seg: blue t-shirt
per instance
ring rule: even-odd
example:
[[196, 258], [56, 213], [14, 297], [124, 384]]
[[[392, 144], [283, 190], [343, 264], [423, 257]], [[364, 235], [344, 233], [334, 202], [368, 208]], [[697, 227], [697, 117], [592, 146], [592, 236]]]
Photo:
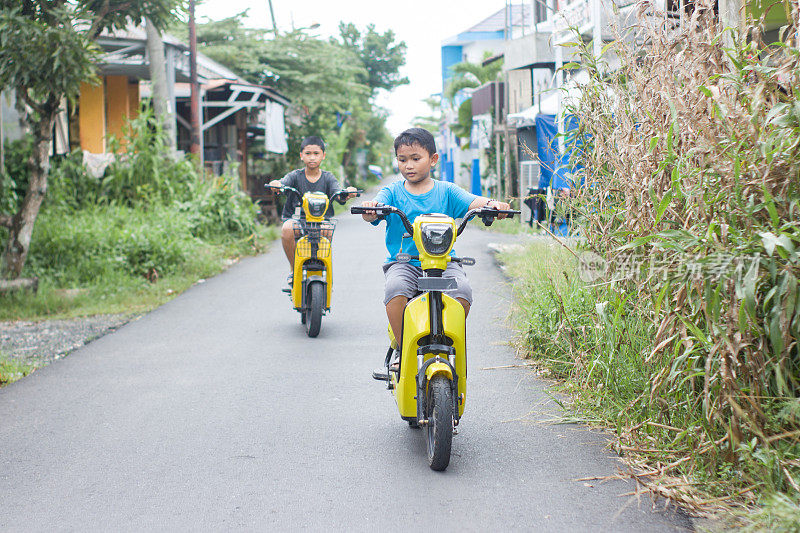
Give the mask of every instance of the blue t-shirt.
[[[418, 215], [433, 213], [439, 213], [447, 215], [453, 218], [461, 218], [468, 212], [470, 204], [477, 196], [470, 193], [452, 183], [434, 180], [432, 189], [424, 194], [418, 195], [409, 193], [404, 187], [405, 179], [400, 179], [381, 189], [373, 200], [399, 209], [404, 212], [412, 224]], [[388, 253], [386, 263], [395, 261], [398, 253], [403, 252], [412, 255], [418, 255], [418, 250], [412, 238], [401, 238], [406, 231], [399, 215], [388, 215], [385, 220], [387, 224], [385, 238], [386, 246]], [[419, 260], [411, 262], [419, 267]], [[376, 226], [379, 221], [373, 222]]]

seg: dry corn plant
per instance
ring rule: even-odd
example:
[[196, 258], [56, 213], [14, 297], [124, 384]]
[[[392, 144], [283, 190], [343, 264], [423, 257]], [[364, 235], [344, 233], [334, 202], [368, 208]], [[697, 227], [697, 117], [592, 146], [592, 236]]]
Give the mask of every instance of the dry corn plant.
[[654, 473], [725, 478], [734, 485], [730, 500], [752, 504], [768, 493], [800, 495], [800, 289], [800, 54], [798, 50], [798, 0], [788, 0], [794, 22], [784, 29], [777, 43], [765, 43], [757, 20], [742, 33], [722, 28], [710, 2], [702, 0], [681, 25], [643, 3], [638, 24], [607, 47], [605, 56], [619, 59], [619, 69], [601, 68], [584, 46], [580, 63], [591, 75], [572, 111], [579, 119], [588, 146], [581, 156], [586, 180], [574, 207], [582, 214], [581, 231], [591, 249], [609, 261], [611, 282], [602, 288], [648, 320], [655, 333], [650, 351], [641, 355], [651, 374], [651, 387], [629, 407], [651, 420], [622, 432], [629, 445], [657, 447], [654, 436], [659, 434], [662, 452], [651, 466]]

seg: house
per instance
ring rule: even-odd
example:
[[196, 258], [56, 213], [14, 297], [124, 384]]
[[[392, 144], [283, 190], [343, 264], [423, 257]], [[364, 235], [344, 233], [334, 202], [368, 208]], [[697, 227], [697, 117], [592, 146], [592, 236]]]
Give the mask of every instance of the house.
[[[197, 54], [197, 65], [200, 88], [201, 128], [201, 160], [206, 170], [218, 175], [230, 171], [237, 164], [243, 190], [255, 193], [266, 177], [253, 172], [253, 158], [268, 152], [283, 153], [287, 152], [284, 121], [284, 113], [291, 101], [272, 88], [252, 84], [241, 78], [229, 69], [205, 56]], [[102, 34], [97, 43], [104, 51], [100, 67], [101, 82], [98, 86], [83, 85], [78, 110], [80, 148], [91, 154], [107, 154], [109, 135], [119, 135], [126, 119], [136, 116], [140, 99], [150, 97], [149, 70], [145, 30], [140, 27], [129, 27], [124, 30]], [[174, 144], [179, 151], [188, 152], [190, 145], [190, 82], [189, 47], [172, 36], [163, 35], [169, 106], [175, 115]]]
[[[263, 158], [268, 152], [280, 154], [287, 152], [284, 114], [291, 101], [274, 89], [249, 83], [227, 68], [198, 53], [197, 61], [200, 89], [202, 162], [207, 171], [217, 175], [232, 171], [237, 166], [242, 188], [257, 199], [263, 196], [263, 184], [270, 179], [255, 169], [254, 160]], [[126, 122], [137, 116], [142, 100], [151, 97], [146, 31], [141, 27], [129, 27], [123, 30], [103, 33], [96, 42], [102, 51], [97, 83], [82, 83], [76, 104], [65, 103], [55, 125], [53, 155], [66, 153], [74, 149], [82, 149], [86, 165], [100, 175], [113, 156], [109, 141], [112, 136], [122, 139]], [[189, 152], [190, 122], [190, 80], [189, 47], [172, 36], [163, 35], [169, 109], [175, 115], [174, 144], [179, 152]], [[19, 119], [9, 94], [0, 97], [0, 136], [13, 139], [19, 132], [13, 127]]]
[[[492, 133], [486, 135], [487, 127], [493, 125], [493, 118], [485, 116], [488, 109], [498, 107], [493, 99], [504, 92], [502, 86], [491, 88], [465, 89], [456, 94], [452, 101], [443, 101], [444, 123], [441, 127], [437, 141], [441, 153], [443, 179], [454, 182], [476, 194], [489, 193], [496, 187], [497, 171], [492, 182], [486, 181], [483, 170], [488, 168], [487, 143], [491, 144]], [[444, 40], [441, 46], [442, 68], [442, 91], [453, 77], [452, 66], [462, 62], [481, 63], [486, 55], [495, 56], [502, 54], [506, 40], [519, 34], [523, 28], [529, 26], [533, 8], [528, 4], [509, 5], [461, 32]], [[477, 92], [479, 101], [487, 103], [479, 107], [479, 113], [473, 112], [473, 130], [477, 128], [485, 134], [473, 134], [469, 139], [460, 139], [454, 134], [450, 125], [458, 121], [458, 109]]]
[[[519, 179], [518, 186], [522, 197], [528, 192], [540, 194], [548, 190], [569, 189], [572, 185], [561, 164], [565, 156], [562, 137], [556, 134], [569, 128], [570, 122], [565, 116], [564, 100], [577, 90], [576, 84], [589, 75], [579, 68], [565, 71], [564, 66], [578, 59], [569, 45], [578, 39], [591, 44], [595, 55], [600, 57], [603, 44], [616, 38], [615, 28], [623, 31], [637, 22], [636, 14], [641, 5], [633, 0], [547, 0], [536, 4], [532, 25], [525, 34], [506, 40], [503, 51], [505, 80], [508, 86], [507, 113], [503, 121], [507, 132], [516, 137]], [[715, 9], [726, 26], [741, 27], [746, 16], [758, 17], [770, 6], [766, 19], [765, 43], [777, 40], [778, 28], [789, 19], [779, 3], [758, 0], [745, 4], [744, 0], [717, 0]], [[694, 2], [678, 0], [656, 0], [651, 7], [678, 24], [692, 13]], [[606, 68], [614, 70], [617, 66], [612, 58], [606, 60]], [[527, 205], [523, 219], [532, 217]], [[535, 157], [525, 146], [537, 153]]]

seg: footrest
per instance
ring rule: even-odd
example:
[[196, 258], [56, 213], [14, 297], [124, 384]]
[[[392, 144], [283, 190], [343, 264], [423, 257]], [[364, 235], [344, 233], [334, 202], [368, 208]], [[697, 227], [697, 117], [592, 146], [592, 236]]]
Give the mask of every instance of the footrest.
[[373, 370], [372, 375], [373, 379], [381, 381], [389, 381], [389, 376], [388, 372], [384, 369], [379, 369], [381, 370]]
[[282, 289], [281, 290], [281, 291], [288, 294], [289, 293], [291, 293], [291, 288], [284, 288]]

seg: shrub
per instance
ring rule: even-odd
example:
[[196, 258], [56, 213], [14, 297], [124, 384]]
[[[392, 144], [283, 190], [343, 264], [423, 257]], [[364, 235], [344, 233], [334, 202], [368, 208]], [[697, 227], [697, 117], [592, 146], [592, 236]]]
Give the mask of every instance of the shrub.
[[29, 176], [28, 162], [33, 148], [33, 142], [32, 137], [28, 135], [21, 139], [5, 143], [5, 168], [0, 170], [0, 213], [15, 213], [19, 209], [19, 205], [26, 192]]
[[48, 191], [45, 208], [52, 206], [77, 210], [85, 207], [97, 205], [101, 200], [102, 188], [102, 178], [96, 178], [90, 175], [83, 163], [83, 155], [81, 150], [77, 149], [69, 154], [52, 161], [52, 167], [48, 183]]
[[121, 206], [98, 206], [71, 213], [53, 210], [43, 212], [36, 224], [33, 243], [26, 268], [32, 273], [63, 287], [89, 285], [101, 279], [109, 281], [123, 277], [149, 277], [172, 274], [186, 267], [207, 245], [192, 235], [190, 222], [187, 218], [167, 208], [155, 207], [147, 211]]
[[122, 139], [111, 138], [110, 151], [122, 155], [107, 168], [102, 183], [102, 195], [106, 201], [121, 202], [131, 205], [140, 202], [159, 202], [164, 203], [185, 198], [189, 188], [198, 178], [197, 172], [192, 162], [185, 158], [175, 159], [171, 156], [166, 133], [150, 108], [143, 106], [137, 117], [127, 123]]
[[177, 209], [187, 217], [193, 236], [204, 239], [217, 239], [226, 235], [244, 237], [251, 235], [256, 231], [256, 208], [250, 198], [239, 189], [238, 181], [234, 178], [229, 176], [222, 176], [194, 182], [189, 185], [186, 201], [176, 202]]

